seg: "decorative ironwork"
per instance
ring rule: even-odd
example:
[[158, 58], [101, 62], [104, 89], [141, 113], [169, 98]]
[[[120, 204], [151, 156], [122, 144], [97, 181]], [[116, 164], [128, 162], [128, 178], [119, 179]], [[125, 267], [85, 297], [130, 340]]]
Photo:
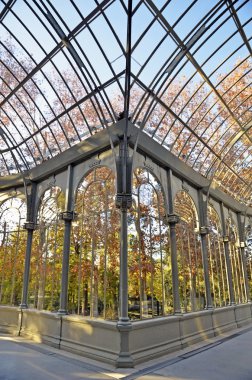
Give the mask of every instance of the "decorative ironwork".
[[34, 222], [30, 221], [26, 221], [23, 226], [24, 229], [29, 230], [34, 230], [38, 228], [38, 225]]
[[101, 164], [101, 160], [96, 160], [92, 161], [89, 165], [90, 168], [93, 168], [99, 166]]
[[180, 222], [180, 218], [179, 215], [175, 214], [168, 214], [167, 218], [167, 222], [170, 224], [176, 224]]
[[69, 221], [75, 220], [77, 217], [77, 213], [76, 213], [73, 211], [64, 211], [59, 214], [59, 216], [60, 220]]
[[132, 194], [126, 194], [118, 193], [116, 196], [116, 207], [122, 210], [126, 210], [131, 208], [132, 206]]

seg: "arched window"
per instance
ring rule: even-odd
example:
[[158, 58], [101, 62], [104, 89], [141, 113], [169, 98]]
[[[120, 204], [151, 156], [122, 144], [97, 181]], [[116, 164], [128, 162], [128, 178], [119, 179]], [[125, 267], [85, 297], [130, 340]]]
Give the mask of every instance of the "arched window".
[[61, 281], [62, 259], [64, 232], [64, 226], [59, 217], [60, 213], [64, 210], [64, 195], [59, 187], [53, 187], [45, 191], [41, 199], [37, 221], [38, 227], [34, 232], [33, 239], [30, 271], [29, 294], [29, 306], [42, 310], [46, 310], [55, 311], [59, 309], [59, 304]]
[[69, 274], [69, 312], [92, 317], [101, 317], [105, 319], [118, 319], [119, 279], [119, 262], [120, 244], [119, 239], [120, 229], [120, 222], [119, 213], [115, 206], [115, 177], [111, 169], [104, 167], [98, 167], [89, 173], [79, 185], [76, 195], [75, 211], [77, 214], [77, 218], [72, 227], [72, 238]]
[[250, 294], [250, 300], [252, 297], [252, 227], [250, 223], [245, 226], [245, 258], [247, 271], [248, 279]]
[[226, 230], [229, 237], [229, 245], [230, 257], [232, 272], [232, 278], [234, 291], [235, 301], [237, 303], [241, 303], [246, 302], [246, 297], [245, 284], [243, 267], [240, 250], [239, 245], [238, 234], [237, 229], [231, 216], [226, 220]]
[[213, 306], [216, 307], [225, 306], [229, 304], [229, 296], [227, 275], [225, 255], [224, 246], [222, 236], [221, 228], [221, 224], [217, 213], [213, 207], [209, 205], [208, 210], [208, 220], [209, 224], [208, 245], [209, 276], [210, 280], [211, 292], [213, 302]]
[[23, 228], [23, 225], [26, 219], [26, 205], [20, 198], [12, 198], [5, 201], [0, 207], [0, 304], [11, 305], [18, 306], [21, 302], [21, 298], [23, 279], [24, 264], [26, 240], [26, 232]]
[[194, 311], [203, 309], [205, 305], [205, 289], [202, 258], [200, 238], [198, 231], [198, 219], [194, 202], [188, 193], [184, 191], [179, 191], [176, 195], [174, 203], [174, 210], [181, 218], [180, 223], [176, 224], [177, 246], [177, 255], [178, 261], [179, 281], [181, 308], [182, 312]]
[[168, 227], [165, 221], [166, 213], [163, 192], [160, 184], [157, 180], [151, 173], [144, 169], [135, 169], [133, 183], [133, 206], [129, 218], [128, 234], [129, 238], [129, 311], [129, 316], [133, 319], [146, 318], [155, 317], [168, 314], [173, 312], [171, 261], [168, 235]]

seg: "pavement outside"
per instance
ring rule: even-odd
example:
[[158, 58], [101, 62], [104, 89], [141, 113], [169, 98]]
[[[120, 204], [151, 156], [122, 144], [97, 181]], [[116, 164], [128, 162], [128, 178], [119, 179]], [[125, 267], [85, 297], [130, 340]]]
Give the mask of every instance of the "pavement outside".
[[132, 369], [116, 369], [112, 366], [79, 356], [19, 337], [15, 337], [8, 335], [0, 334], [0, 380], [71, 380], [84, 379], [101, 380], [105, 379], [142, 380], [252, 380], [252, 324], [192, 346], [188, 348], [139, 365]]

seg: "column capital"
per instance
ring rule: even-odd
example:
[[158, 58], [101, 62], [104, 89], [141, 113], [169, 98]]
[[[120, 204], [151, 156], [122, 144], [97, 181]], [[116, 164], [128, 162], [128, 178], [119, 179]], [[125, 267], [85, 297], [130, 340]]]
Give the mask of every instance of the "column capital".
[[59, 212], [59, 216], [60, 220], [69, 221], [71, 221], [77, 218], [77, 213], [73, 211], [64, 211], [60, 213]]
[[23, 226], [23, 228], [29, 231], [29, 230], [31, 231], [35, 230], [38, 226], [35, 222], [31, 221], [26, 221]]
[[132, 206], [132, 194], [130, 193], [117, 193], [116, 198], [116, 207], [122, 210], [123, 211], [131, 208]]
[[168, 224], [176, 224], [180, 222], [180, 218], [179, 215], [178, 215], [174, 213], [170, 214], [167, 215], [167, 220]]

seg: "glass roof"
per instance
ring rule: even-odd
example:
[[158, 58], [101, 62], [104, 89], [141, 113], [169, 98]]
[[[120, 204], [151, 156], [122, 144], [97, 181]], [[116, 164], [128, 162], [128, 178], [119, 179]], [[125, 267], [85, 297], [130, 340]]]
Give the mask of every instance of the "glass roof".
[[221, 189], [242, 201], [251, 204], [252, 166], [252, 87], [251, 43], [252, 33], [252, 0], [187, 0], [128, 0], [0, 0], [0, 121], [0, 172], [2, 176], [28, 170], [57, 155], [117, 121], [120, 113], [125, 114], [128, 100], [131, 121], [163, 146], [204, 176], [214, 181]]

